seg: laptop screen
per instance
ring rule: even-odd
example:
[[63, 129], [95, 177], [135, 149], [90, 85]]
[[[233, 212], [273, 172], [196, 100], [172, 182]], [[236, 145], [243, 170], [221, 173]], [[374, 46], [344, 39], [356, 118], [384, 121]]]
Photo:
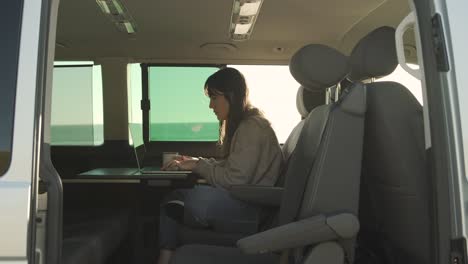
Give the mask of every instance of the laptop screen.
[[142, 132], [142, 124], [140, 124], [130, 123], [129, 126], [130, 136], [132, 140], [136, 159], [139, 170], [143, 167], [143, 163], [146, 151], [146, 150], [143, 139]]
[[[143, 140], [142, 131], [142, 125], [138, 124], [130, 123], [129, 128], [130, 136], [132, 140], [136, 159], [138, 168], [141, 173], [155, 174], [159, 174], [163, 172], [166, 174], [188, 174], [192, 171], [187, 171], [175, 170], [161, 171], [160, 167], [151, 167], [143, 168], [144, 166], [143, 162], [145, 157], [146, 152], [146, 148]], [[148, 170], [142, 170], [146, 168]]]

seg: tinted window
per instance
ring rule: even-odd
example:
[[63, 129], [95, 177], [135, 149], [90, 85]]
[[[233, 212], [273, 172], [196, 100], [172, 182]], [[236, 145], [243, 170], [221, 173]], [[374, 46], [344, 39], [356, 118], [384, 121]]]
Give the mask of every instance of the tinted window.
[[209, 99], [204, 92], [204, 83], [209, 76], [219, 69], [215, 67], [173, 67], [151, 66], [148, 71], [149, 93], [149, 97], [151, 104], [150, 117], [150, 141], [218, 141], [219, 123], [215, 115], [209, 107]]
[[52, 95], [51, 120], [51, 141], [52, 145], [89, 145], [94, 146], [103, 144], [103, 107], [101, 66], [92, 66], [92, 62], [82, 65], [63, 65], [64, 63], [54, 66], [54, 71]]
[[11, 159], [12, 145], [14, 108], [15, 102], [18, 59], [20, 36], [20, 29], [22, 5], [23, 1], [3, 1], [0, 10], [0, 23], [8, 26], [7, 30], [2, 30], [2, 39], [0, 42], [0, 58], [2, 58], [2, 63], [0, 63], [0, 150], [0, 175], [2, 175], [8, 170]]

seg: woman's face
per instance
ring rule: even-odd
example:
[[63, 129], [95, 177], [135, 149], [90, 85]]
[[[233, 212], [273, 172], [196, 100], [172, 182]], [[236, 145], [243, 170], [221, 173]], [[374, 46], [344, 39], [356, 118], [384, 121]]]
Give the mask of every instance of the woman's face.
[[210, 96], [210, 101], [209, 108], [213, 110], [219, 121], [222, 121], [227, 120], [229, 112], [229, 107], [230, 109], [229, 103], [225, 96], [221, 94], [217, 94]]

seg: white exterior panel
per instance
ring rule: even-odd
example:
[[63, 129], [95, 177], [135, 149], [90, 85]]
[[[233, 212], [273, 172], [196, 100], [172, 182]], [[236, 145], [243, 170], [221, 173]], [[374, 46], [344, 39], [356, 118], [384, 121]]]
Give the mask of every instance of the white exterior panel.
[[6, 174], [0, 177], [0, 263], [27, 263], [28, 230], [31, 201], [31, 183], [32, 179], [34, 127], [36, 100], [36, 82], [39, 36], [41, 13], [41, 1], [35, 0], [24, 0], [22, 21], [18, 67], [14, 123], [11, 164]]

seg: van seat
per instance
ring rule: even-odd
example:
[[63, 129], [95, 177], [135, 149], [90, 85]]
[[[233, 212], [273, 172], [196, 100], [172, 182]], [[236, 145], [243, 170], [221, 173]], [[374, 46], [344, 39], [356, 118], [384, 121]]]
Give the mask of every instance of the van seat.
[[[180, 245], [193, 244], [228, 246], [234, 247], [239, 239], [252, 234], [251, 232], [246, 232], [242, 233], [235, 230], [231, 232], [223, 230], [192, 228], [190, 225], [184, 224], [179, 225], [178, 241], [181, 241]], [[293, 129], [282, 147], [283, 156], [286, 161], [285, 169], [283, 167], [283, 172], [285, 172], [290, 157], [295, 148], [304, 123], [304, 119], [308, 116], [311, 110], [317, 106], [322, 105], [325, 100], [325, 92], [315, 91], [310, 91], [302, 86], [300, 86], [297, 92], [296, 101], [296, 107], [302, 119]], [[260, 222], [260, 230], [270, 225], [277, 213], [278, 208], [274, 207], [275, 208], [264, 208], [262, 224]], [[276, 186], [283, 187], [285, 182], [285, 174], [281, 173], [276, 183]]]

